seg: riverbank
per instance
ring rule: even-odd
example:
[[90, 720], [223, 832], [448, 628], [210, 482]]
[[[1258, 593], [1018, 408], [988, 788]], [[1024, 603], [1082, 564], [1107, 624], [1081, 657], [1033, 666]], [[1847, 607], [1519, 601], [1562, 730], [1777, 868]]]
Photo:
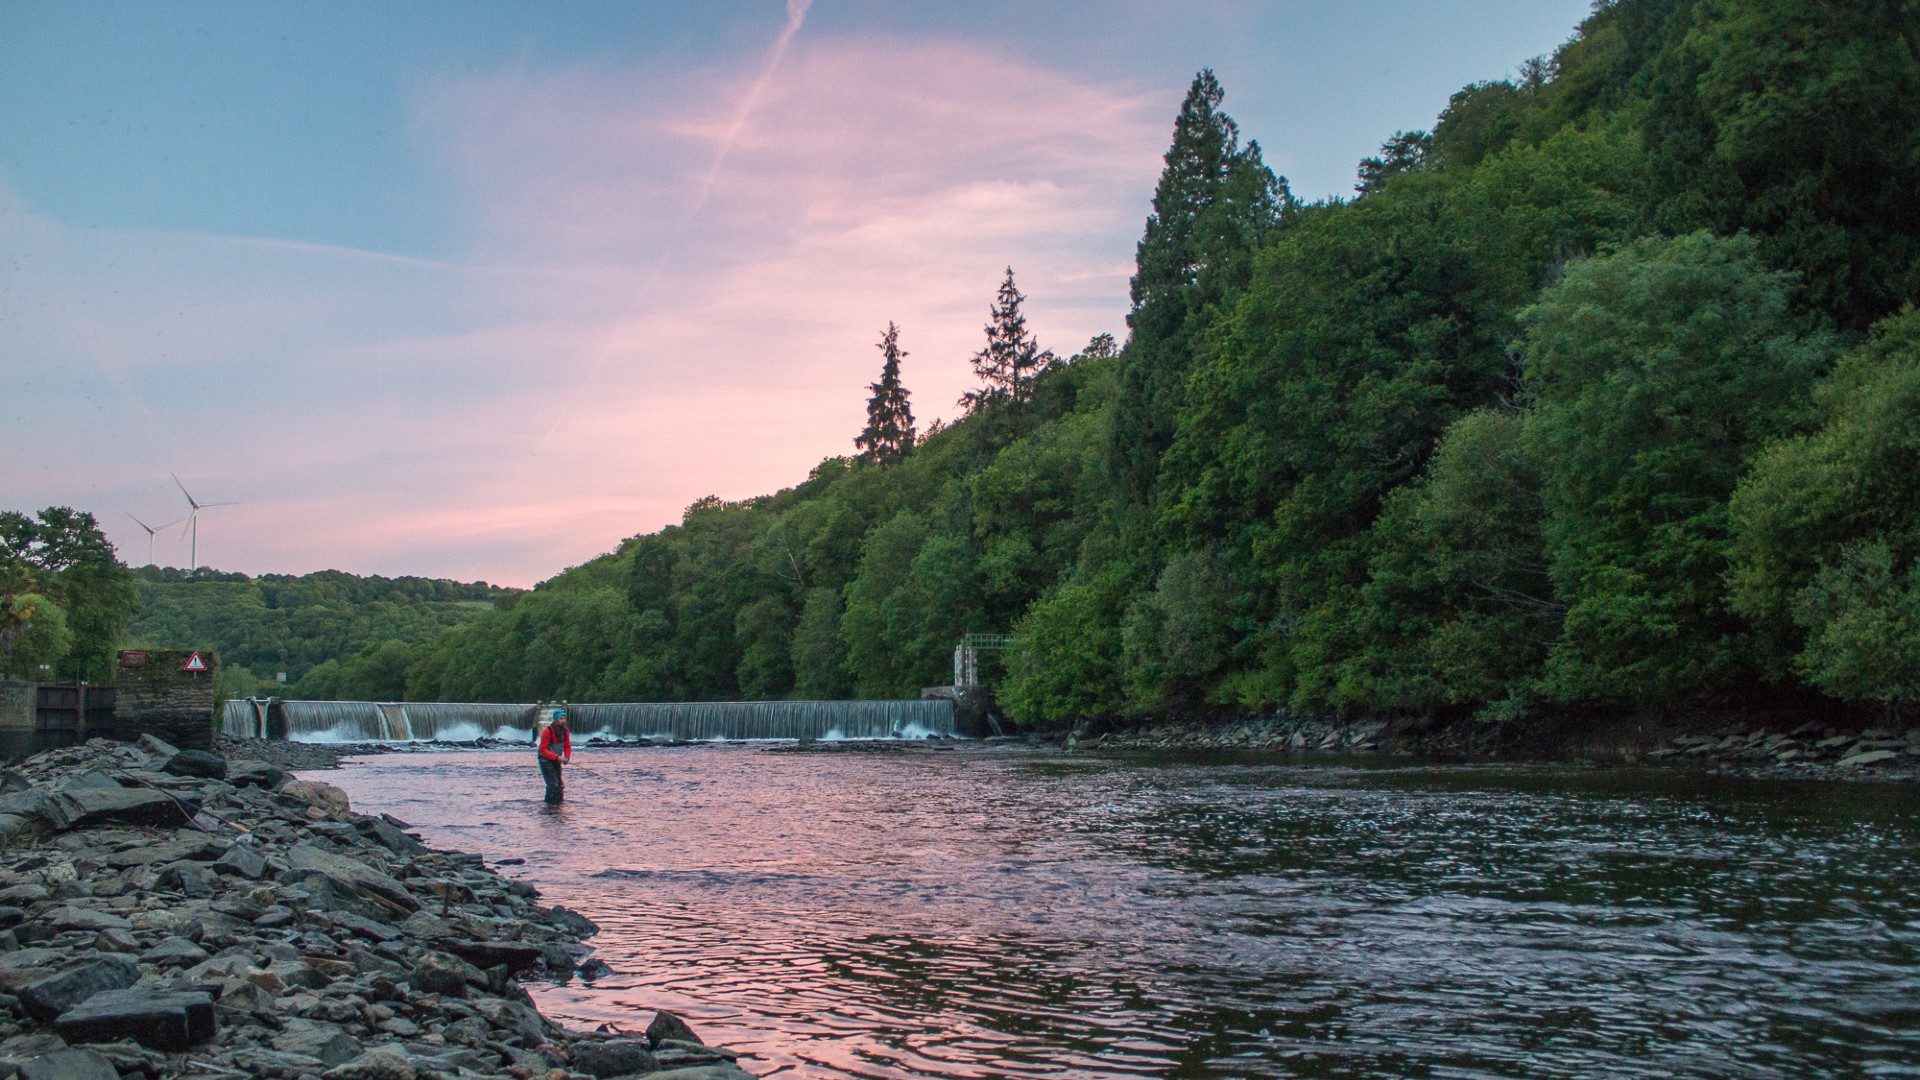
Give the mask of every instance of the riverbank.
[[1226, 722], [1174, 721], [1099, 733], [1074, 733], [1061, 737], [1067, 749], [1152, 750], [1185, 749], [1432, 757], [1471, 760], [1574, 762], [1590, 764], [1657, 765], [1775, 777], [1920, 780], [1920, 727], [1899, 731], [1883, 728], [1845, 729], [1815, 720], [1802, 720], [1789, 726], [1748, 719], [1711, 719], [1688, 723], [1631, 717], [1563, 719], [1555, 723], [1435, 723], [1335, 720], [1286, 714]]
[[226, 745], [230, 758], [146, 739], [138, 746], [100, 741], [35, 755], [0, 775], [0, 1077], [92, 1079], [180, 1076], [412, 1080], [476, 1077], [555, 1080], [639, 1076], [662, 1080], [736, 1080], [746, 1077], [727, 1052], [705, 1047], [679, 1018], [660, 1012], [644, 1035], [569, 1031], [539, 1014], [519, 979], [566, 981], [588, 960], [592, 922], [563, 907], [542, 907], [533, 887], [501, 877], [475, 856], [429, 848], [400, 819], [354, 813], [340, 789], [289, 772], [334, 764], [344, 749], [297, 744]]

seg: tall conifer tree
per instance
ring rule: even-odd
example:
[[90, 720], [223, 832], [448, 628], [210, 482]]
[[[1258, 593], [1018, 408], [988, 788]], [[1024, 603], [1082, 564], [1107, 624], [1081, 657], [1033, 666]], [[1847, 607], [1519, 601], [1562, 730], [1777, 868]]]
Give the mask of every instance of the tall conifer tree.
[[878, 464], [889, 464], [903, 459], [915, 445], [916, 430], [909, 402], [910, 393], [900, 382], [900, 361], [907, 354], [898, 347], [898, 327], [890, 321], [877, 347], [882, 351], [884, 359], [880, 381], [869, 385], [872, 392], [868, 402], [866, 427], [855, 440], [861, 460]]
[[990, 311], [990, 320], [985, 329], [988, 344], [973, 357], [973, 366], [983, 385], [963, 395], [960, 403], [972, 414], [990, 405], [1003, 405], [1013, 430], [1017, 433], [1021, 430], [1022, 415], [1033, 396], [1035, 380], [1057, 360], [1051, 350], [1042, 350], [1027, 329], [1021, 307], [1025, 298], [1016, 286], [1013, 270], [1010, 266]]
[[1273, 237], [1292, 198], [1285, 182], [1265, 167], [1257, 141], [1240, 146], [1237, 124], [1219, 108], [1225, 94], [1210, 69], [1198, 73], [1181, 108], [1137, 256], [1136, 273], [1131, 283], [1130, 342], [1122, 358], [1109, 452], [1121, 499], [1140, 506], [1149, 502], [1159, 459], [1170, 447], [1186, 374], [1194, 366], [1197, 343], [1216, 306], [1247, 284], [1255, 250]]

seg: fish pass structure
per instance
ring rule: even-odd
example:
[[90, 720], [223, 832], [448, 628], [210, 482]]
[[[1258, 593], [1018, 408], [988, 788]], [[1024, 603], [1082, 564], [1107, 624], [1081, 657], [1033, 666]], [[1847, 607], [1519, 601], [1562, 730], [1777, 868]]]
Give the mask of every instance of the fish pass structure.
[[[943, 700], [878, 700], [583, 704], [567, 705], [573, 735], [631, 740], [660, 738], [684, 741], [955, 737], [954, 705]], [[343, 702], [242, 699], [226, 703], [221, 730], [229, 736], [348, 742], [466, 740], [493, 738], [530, 740], [537, 708], [534, 704]]]

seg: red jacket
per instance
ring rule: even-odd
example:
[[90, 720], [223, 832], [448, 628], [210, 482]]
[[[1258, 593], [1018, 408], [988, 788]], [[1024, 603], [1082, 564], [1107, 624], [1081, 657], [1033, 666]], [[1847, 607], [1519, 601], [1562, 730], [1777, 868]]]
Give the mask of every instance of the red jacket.
[[540, 757], [556, 761], [571, 757], [570, 732], [558, 725], [550, 724], [541, 731], [538, 743], [538, 753]]

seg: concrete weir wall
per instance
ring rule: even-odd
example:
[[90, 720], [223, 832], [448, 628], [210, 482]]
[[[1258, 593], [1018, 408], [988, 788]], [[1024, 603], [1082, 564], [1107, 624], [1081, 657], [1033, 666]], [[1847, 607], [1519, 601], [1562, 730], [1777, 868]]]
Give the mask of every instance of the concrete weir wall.
[[[891, 738], [954, 737], [957, 733], [952, 700], [902, 700], [643, 703], [568, 703], [573, 737], [636, 740], [882, 739]], [[272, 701], [227, 701], [220, 723], [226, 735], [285, 738], [297, 741], [464, 741], [485, 738], [530, 740], [540, 707], [532, 704]]]
[[211, 652], [198, 652], [205, 671], [187, 671], [188, 650], [146, 650], [122, 652], [118, 672], [114, 730], [88, 733], [131, 741], [143, 734], [152, 734], [180, 748], [212, 749], [214, 734], [214, 677], [218, 661]]

